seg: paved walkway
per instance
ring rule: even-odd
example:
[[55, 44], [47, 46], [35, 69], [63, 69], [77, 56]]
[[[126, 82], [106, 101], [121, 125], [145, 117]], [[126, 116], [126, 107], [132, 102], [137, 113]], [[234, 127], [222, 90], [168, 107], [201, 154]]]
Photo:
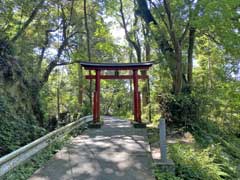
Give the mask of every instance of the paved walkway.
[[70, 180], [74, 179], [79, 180], [153, 180], [155, 179], [152, 174], [151, 165], [151, 156], [149, 152], [149, 145], [147, 141], [146, 129], [134, 129], [128, 121], [109, 117], [105, 117], [104, 122], [104, 126], [100, 129], [91, 129], [87, 130], [82, 134], [72, 140], [71, 143], [66, 146], [56, 154], [54, 158], [47, 163], [44, 167], [35, 172], [35, 173], [29, 180]]

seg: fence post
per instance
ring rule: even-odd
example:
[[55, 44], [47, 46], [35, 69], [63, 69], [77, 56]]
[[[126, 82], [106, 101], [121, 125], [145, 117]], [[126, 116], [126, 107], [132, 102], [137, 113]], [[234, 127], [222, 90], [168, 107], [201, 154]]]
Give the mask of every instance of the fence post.
[[166, 135], [166, 123], [164, 118], [161, 118], [159, 124], [159, 130], [160, 144], [161, 160], [163, 162], [167, 162], [167, 150]]
[[155, 166], [156, 165], [160, 171], [165, 172], [170, 172], [174, 173], [175, 171], [175, 166], [172, 160], [168, 159], [167, 156], [167, 149], [166, 132], [166, 122], [164, 118], [160, 118], [159, 123], [159, 134], [160, 154], [161, 158], [159, 162], [156, 162]]

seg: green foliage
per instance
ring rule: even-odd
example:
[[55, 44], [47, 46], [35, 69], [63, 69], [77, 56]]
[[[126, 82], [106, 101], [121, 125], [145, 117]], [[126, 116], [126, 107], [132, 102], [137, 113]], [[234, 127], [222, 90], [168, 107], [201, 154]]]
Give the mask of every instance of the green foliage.
[[239, 17], [239, 11], [237, 7], [239, 6], [238, 1], [234, 0], [220, 0], [222, 1], [216, 0], [209, 1], [207, 0], [202, 0], [204, 1], [199, 1], [199, 2], [194, 13], [195, 19], [194, 17], [193, 23], [197, 28], [202, 30], [202, 32], [206, 32], [207, 35], [212, 34], [212, 38], [219, 42], [226, 51], [236, 57], [239, 57], [239, 51], [236, 51], [239, 45], [239, 34], [238, 30], [235, 30], [240, 27], [239, 26], [237, 20]]
[[28, 143], [41, 136], [45, 133], [44, 129], [39, 127], [33, 112], [32, 105], [31, 93], [27, 82], [24, 77], [24, 72], [17, 60], [12, 57], [8, 55], [0, 59], [1, 63], [0, 76], [0, 123], [0, 156], [10, 152]]
[[49, 160], [50, 160], [57, 151], [62, 148], [68, 138], [66, 137], [59, 141], [58, 141], [53, 144], [49, 146], [45, 149], [39, 153], [34, 156], [34, 157], [18, 167], [12, 170], [5, 175], [4, 175], [3, 179], [8, 180], [25, 180], [29, 178], [34, 172], [42, 166]]
[[201, 150], [195, 149], [195, 148], [188, 145], [175, 145], [171, 147], [171, 157], [174, 161], [176, 165], [176, 174], [180, 177], [191, 180], [193, 179], [206, 180], [220, 180], [225, 177], [228, 177], [228, 173], [227, 175], [222, 169], [221, 165], [216, 163], [215, 162], [215, 156], [208, 147], [208, 149]]
[[1, 130], [0, 137], [0, 156], [1, 156], [14, 150], [28, 143], [41, 136], [45, 133], [44, 129], [38, 127], [33, 115], [31, 113], [29, 114], [20, 109], [19, 108], [17, 114], [15, 111], [14, 106], [10, 106], [11, 102], [10, 99], [1, 96], [0, 99], [0, 115], [1, 113], [0, 120], [0, 132]]
[[220, 129], [218, 124], [216, 123], [211, 122], [211, 121], [202, 120], [195, 124], [194, 127], [192, 131], [199, 147], [205, 149], [203, 148], [211, 147], [211, 152], [215, 157], [215, 162], [222, 165], [221, 166], [223, 171], [229, 175], [228, 179], [235, 179], [238, 177], [237, 172], [237, 167], [240, 161], [240, 155], [239, 150], [240, 146], [240, 139], [233, 135], [226, 134], [222, 128]]
[[12, 45], [8, 38], [2, 33], [0, 35], [0, 68], [3, 68], [1, 67], [3, 62], [7, 56], [15, 54], [14, 53], [14, 48], [13, 50]]
[[173, 123], [174, 125], [178, 125], [183, 126], [183, 125], [187, 126], [192, 124], [193, 122], [198, 120], [199, 116], [198, 117], [199, 113], [200, 100], [195, 97], [196, 96], [183, 94], [177, 95], [166, 94], [162, 94], [159, 96], [160, 108], [163, 117], [167, 118], [168, 123]]
[[182, 178], [178, 177], [171, 173], [161, 172], [157, 169], [155, 169], [154, 172], [155, 176], [157, 179], [158, 180], [184, 180]]
[[128, 85], [127, 81], [119, 81], [113, 80], [115, 81], [103, 81], [105, 80], [101, 81], [102, 88], [101, 99], [101, 112], [106, 115], [110, 115], [126, 117], [128, 113], [132, 111], [132, 99], [131, 92], [129, 92]]
[[[169, 31], [167, 15], [163, 5], [163, 1], [152, 1], [150, 10], [158, 23], [158, 26], [150, 24], [151, 33], [145, 34], [147, 27], [139, 17], [134, 17], [137, 13], [131, 13], [138, 8], [133, 1], [123, 0], [123, 9], [130, 37], [140, 44], [142, 60], [146, 55], [146, 42], [150, 42], [150, 59], [157, 62], [149, 72], [151, 103], [142, 109], [143, 113], [143, 120], [148, 119], [148, 111], [151, 107], [151, 113], [153, 123], [157, 124], [160, 116], [166, 117], [170, 125], [187, 126], [194, 136], [196, 141], [197, 147], [179, 145], [172, 148], [171, 154], [177, 165], [177, 172], [182, 179], [220, 179], [222, 175], [226, 179], [237, 178], [237, 167], [240, 157], [239, 151], [240, 123], [240, 102], [239, 59], [239, 2], [235, 0], [206, 0], [196, 1], [168, 0], [173, 22], [173, 29], [178, 40], [186, 33], [181, 45], [183, 75], [187, 77], [188, 66], [189, 30], [184, 28], [192, 27], [196, 29], [194, 51], [192, 94], [182, 94], [175, 96], [170, 93], [173, 81], [170, 68], [175, 67], [163, 53], [161, 47], [167, 40], [170, 49], [174, 50]], [[10, 41], [22, 27], [29, 17], [39, 1], [23, 0], [2, 0], [0, 10], [0, 155], [5, 154], [25, 144], [46, 133], [44, 129], [40, 128], [33, 110], [34, 103], [38, 111], [44, 111], [44, 125], [48, 124], [49, 118], [56, 116], [58, 110], [56, 106], [60, 105], [60, 112], [69, 112], [73, 114], [80, 112], [84, 115], [91, 114], [92, 109], [90, 101], [91, 94], [89, 82], [83, 79], [88, 72], [84, 70], [80, 78], [77, 64], [72, 64], [68, 66], [61, 66], [49, 76], [48, 81], [42, 88], [38, 89], [37, 85], [41, 84], [41, 79], [50, 62], [71, 62], [88, 59], [87, 52], [87, 41], [86, 32], [83, 20], [83, 1], [74, 1], [73, 7], [71, 7], [73, 1], [52, 1], [46, 0], [37, 15], [14, 44]], [[119, 44], [110, 28], [122, 28], [122, 20], [119, 14], [119, 2], [114, 0], [89, 1], [87, 3], [88, 24], [90, 37], [91, 58], [92, 62], [136, 62], [136, 55], [126, 42]], [[129, 81], [101, 81], [101, 114], [107, 114], [132, 118], [132, 94]], [[60, 57], [56, 56], [64, 36], [69, 37], [72, 32], [76, 32], [69, 40]], [[160, 179], [180, 179], [170, 174], [156, 172]], [[81, 105], [79, 99], [80, 90], [83, 90], [83, 100]], [[64, 25], [68, 26], [66, 34], [62, 34]], [[5, 58], [10, 55], [17, 55], [18, 58]], [[149, 141], [157, 141], [157, 136]], [[41, 60], [41, 53], [45, 50], [44, 55]], [[40, 99], [40, 104], [34, 101]], [[59, 103], [56, 99], [59, 94]]]

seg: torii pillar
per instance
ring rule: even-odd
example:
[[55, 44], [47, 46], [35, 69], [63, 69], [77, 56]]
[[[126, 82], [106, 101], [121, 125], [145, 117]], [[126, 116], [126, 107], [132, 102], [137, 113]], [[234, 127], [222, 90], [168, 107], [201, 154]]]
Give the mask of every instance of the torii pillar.
[[133, 77], [134, 93], [134, 121], [138, 123], [141, 123], [141, 101], [140, 92], [138, 90], [138, 70], [133, 70]]
[[95, 123], [95, 124], [99, 122], [100, 120], [100, 76], [101, 72], [100, 70], [96, 70], [95, 86], [94, 98], [93, 109], [93, 123]]

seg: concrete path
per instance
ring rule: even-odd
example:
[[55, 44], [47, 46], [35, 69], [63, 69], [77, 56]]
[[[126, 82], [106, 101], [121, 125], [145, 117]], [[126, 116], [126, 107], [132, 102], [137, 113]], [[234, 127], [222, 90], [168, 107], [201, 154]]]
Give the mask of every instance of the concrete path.
[[151, 168], [151, 156], [149, 150], [149, 145], [147, 139], [146, 129], [136, 129], [132, 127], [129, 121], [127, 121], [109, 117], [105, 117], [104, 122], [104, 126], [100, 129], [91, 129], [87, 130], [82, 134], [72, 140], [71, 143], [66, 146], [56, 154], [54, 158], [47, 163], [44, 167], [35, 172], [35, 173], [29, 180], [99, 180], [154, 180]]

